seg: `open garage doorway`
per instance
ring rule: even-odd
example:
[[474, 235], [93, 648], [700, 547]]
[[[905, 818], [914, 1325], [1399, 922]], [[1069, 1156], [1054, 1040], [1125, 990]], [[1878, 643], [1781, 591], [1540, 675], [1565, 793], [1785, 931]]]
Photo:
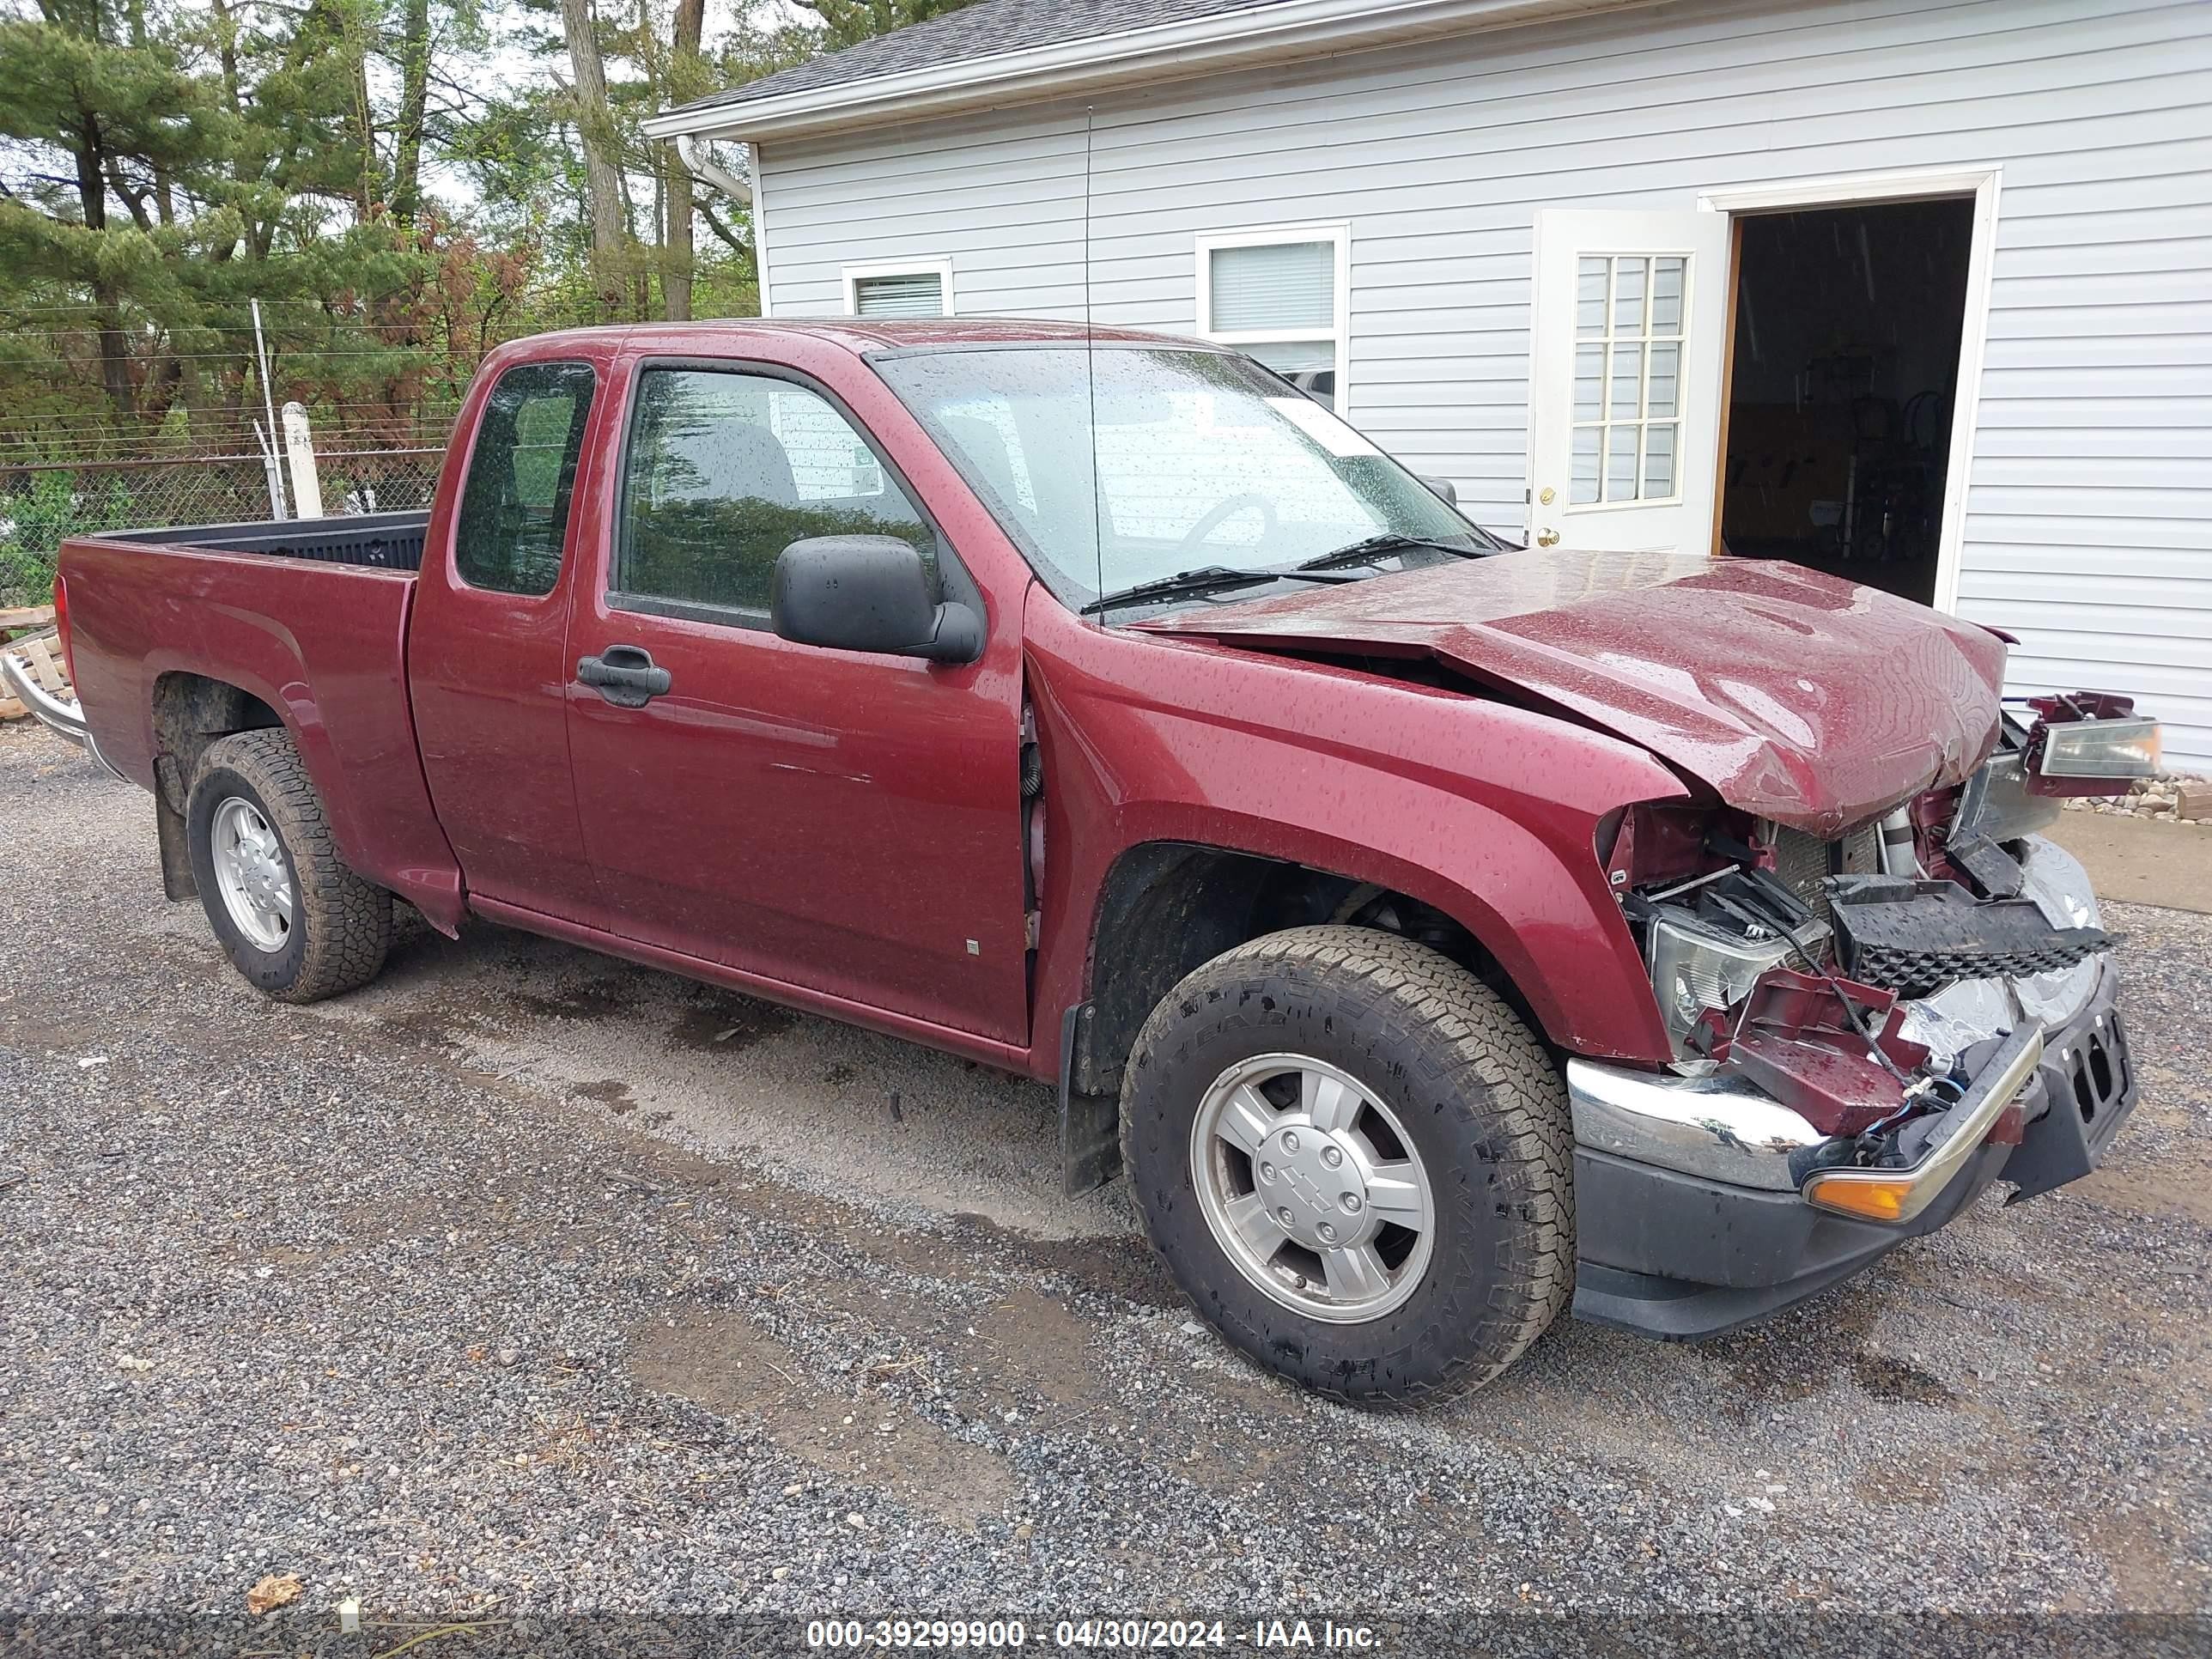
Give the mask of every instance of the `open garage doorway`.
[[1973, 196], [1739, 214], [1731, 344], [1728, 358], [1718, 543], [1731, 556], [1787, 559], [1929, 604], [1936, 601], [1977, 209]]

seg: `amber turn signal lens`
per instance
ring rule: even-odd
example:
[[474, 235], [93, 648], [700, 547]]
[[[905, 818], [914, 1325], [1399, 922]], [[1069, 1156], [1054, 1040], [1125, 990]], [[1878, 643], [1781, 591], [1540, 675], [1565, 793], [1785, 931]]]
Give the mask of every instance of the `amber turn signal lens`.
[[1913, 1184], [1909, 1179], [1868, 1180], [1859, 1176], [1848, 1176], [1816, 1175], [1807, 1183], [1802, 1194], [1808, 1201], [1828, 1210], [1881, 1221], [1896, 1221], [1904, 1218], [1905, 1201]]

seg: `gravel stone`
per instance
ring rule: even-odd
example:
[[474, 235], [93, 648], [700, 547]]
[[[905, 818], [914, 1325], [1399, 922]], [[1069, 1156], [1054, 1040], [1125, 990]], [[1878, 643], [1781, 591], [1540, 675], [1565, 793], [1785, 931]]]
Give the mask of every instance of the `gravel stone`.
[[[1195, 1323], [1147, 1254], [1121, 1191], [1060, 1200], [1049, 1091], [962, 1062], [489, 927], [454, 943], [404, 927], [378, 981], [337, 1002], [293, 1008], [260, 999], [229, 968], [196, 908], [161, 899], [149, 802], [41, 732], [0, 731], [0, 931], [9, 941], [0, 1023], [0, 1614], [191, 1613], [241, 1620], [254, 1585], [296, 1574], [292, 1631], [334, 1631], [348, 1600], [380, 1651], [398, 1620], [498, 1615], [546, 1652], [558, 1643], [538, 1615], [718, 1613], [786, 1621], [829, 1613], [1055, 1617], [1180, 1612], [1441, 1621], [1521, 1652], [1523, 1614], [1616, 1615], [1648, 1633], [1695, 1613], [1757, 1650], [1811, 1650], [1802, 1611], [2205, 1613], [2212, 1595], [2212, 917], [2114, 905], [2145, 1099], [2105, 1170], [2011, 1211], [1996, 1196], [1847, 1285], [1744, 1334], [1668, 1346], [1565, 1320], [1493, 1384], [1437, 1411], [1400, 1418], [1322, 1401], [1259, 1372]], [[1837, 1620], [1836, 1651], [1887, 1651], [1861, 1620]], [[1904, 1626], [1896, 1651], [1943, 1651], [1939, 1626]]]

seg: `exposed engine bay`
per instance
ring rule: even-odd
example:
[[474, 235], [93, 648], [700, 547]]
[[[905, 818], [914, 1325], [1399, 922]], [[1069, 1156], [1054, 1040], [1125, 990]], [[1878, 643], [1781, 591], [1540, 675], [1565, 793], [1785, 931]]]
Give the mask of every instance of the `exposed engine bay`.
[[[2035, 833], [2056, 819], [2061, 795], [2107, 793], [2156, 766], [2155, 726], [2134, 719], [2124, 699], [2082, 696], [2008, 708], [1996, 750], [1964, 785], [1928, 791], [1831, 841], [1726, 809], [1668, 805], [1637, 808], [1620, 823], [1606, 862], [1625, 915], [1643, 951], [1682, 1077], [1748, 1082], [1826, 1138], [1793, 1155], [1796, 1181], [1824, 1168], [1902, 1169], [1924, 1155], [1942, 1115], [1962, 1101], [2008, 1043], [2073, 1018], [2089, 1001], [2112, 943], [2078, 863]], [[2025, 1123], [2017, 1103], [1996, 1121], [1990, 1141], [2017, 1145]], [[2125, 1064], [2116, 1025], [2088, 1061], [2108, 1071]], [[2086, 1077], [2083, 1117], [2112, 1078]]]

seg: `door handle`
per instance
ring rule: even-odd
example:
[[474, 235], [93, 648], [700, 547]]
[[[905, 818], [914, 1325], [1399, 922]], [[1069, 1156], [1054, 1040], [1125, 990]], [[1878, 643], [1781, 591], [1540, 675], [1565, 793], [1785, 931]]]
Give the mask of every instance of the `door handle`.
[[1547, 528], [1540, 532], [1536, 538], [1539, 546], [1549, 547], [1557, 544], [1560, 538], [1559, 532], [1553, 529]]
[[654, 665], [648, 651], [639, 647], [621, 644], [606, 647], [600, 654], [580, 658], [575, 676], [580, 684], [594, 688], [605, 700], [620, 708], [641, 708], [653, 697], [669, 693], [672, 683], [668, 671]]

